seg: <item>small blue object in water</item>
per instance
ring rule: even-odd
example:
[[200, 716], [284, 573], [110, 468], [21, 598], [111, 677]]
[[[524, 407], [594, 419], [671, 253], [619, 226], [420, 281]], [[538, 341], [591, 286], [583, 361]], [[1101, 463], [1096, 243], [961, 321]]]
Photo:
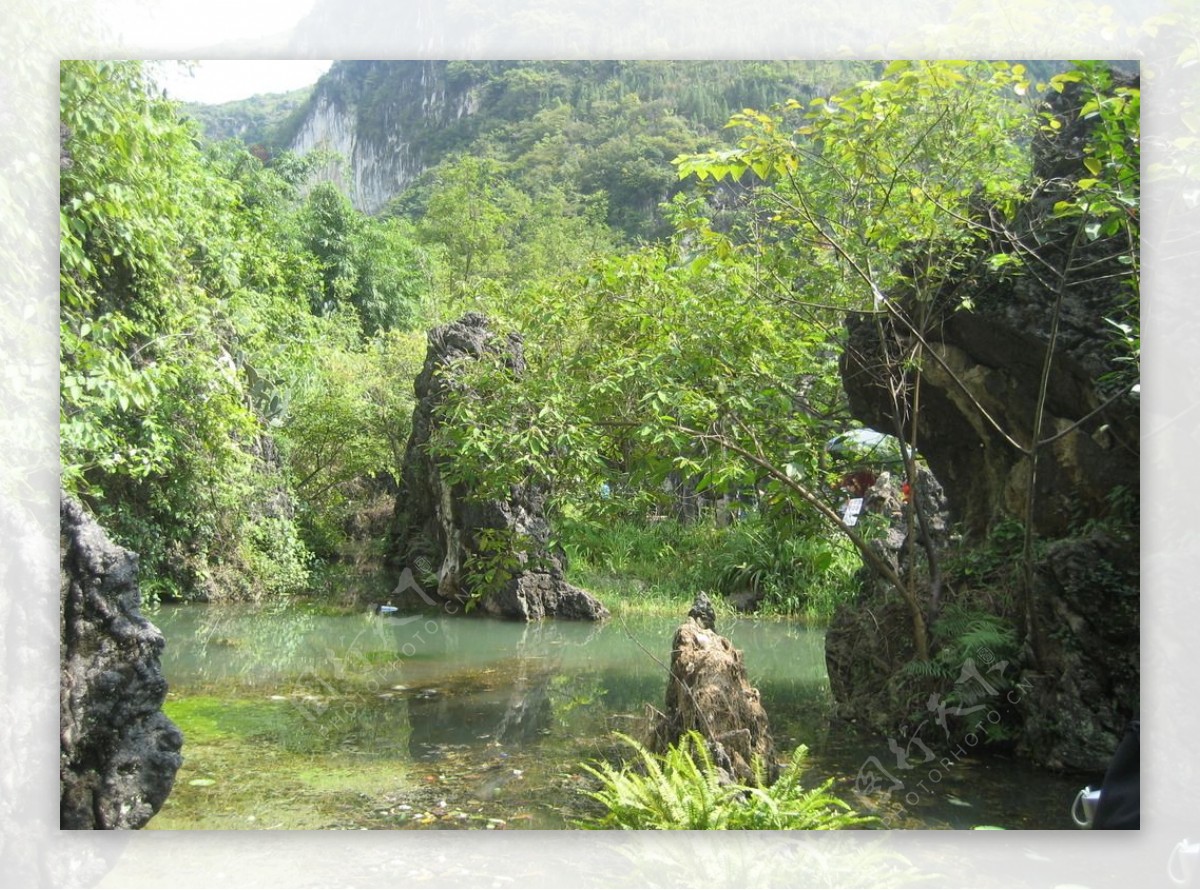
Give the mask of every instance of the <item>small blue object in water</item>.
[[391, 614], [398, 611], [398, 607], [391, 605], [377, 605], [375, 610], [377, 614]]

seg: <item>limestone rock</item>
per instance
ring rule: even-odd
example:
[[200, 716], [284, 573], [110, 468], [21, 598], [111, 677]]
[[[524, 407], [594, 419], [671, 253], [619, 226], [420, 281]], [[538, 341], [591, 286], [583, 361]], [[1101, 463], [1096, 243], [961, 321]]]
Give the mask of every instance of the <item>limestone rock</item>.
[[653, 727], [651, 749], [661, 753], [691, 730], [698, 731], [706, 740], [717, 765], [725, 769], [732, 779], [747, 784], [755, 784], [753, 764], [756, 759], [762, 764], [766, 783], [774, 782], [779, 773], [774, 744], [770, 734], [767, 715], [761, 703], [759, 692], [748, 681], [742, 653], [701, 618], [689, 617], [676, 631], [673, 641], [665, 708]]
[[483, 600], [482, 607], [487, 614], [533, 622], [547, 617], [594, 621], [608, 617], [608, 611], [597, 599], [587, 592], [566, 582], [561, 573], [552, 571], [524, 571], [498, 591]]
[[715, 611], [709, 598], [703, 591], [696, 595], [688, 616], [693, 619], [703, 628], [715, 631]]
[[448, 146], [460, 144], [470, 128], [470, 117], [480, 108], [481, 78], [452, 77], [446, 61], [425, 60], [337, 62], [315, 86], [311, 99], [300, 111], [295, 132], [288, 147], [301, 156], [316, 150], [327, 150], [341, 157], [317, 169], [316, 176], [336, 183], [360, 211], [374, 214], [445, 156]]
[[[1018, 741], [1018, 751], [1050, 767], [1103, 771], [1121, 739], [1128, 721], [1137, 712], [1140, 690], [1138, 577], [1130, 571], [1131, 555], [1138, 545], [1099, 532], [1053, 543], [1037, 566], [1035, 600], [1038, 604], [1040, 627], [1056, 631], [1045, 634], [1047, 671], [1024, 670], [1021, 681], [1028, 690], [1019, 704], [1024, 726]], [[1096, 611], [1095, 602], [1105, 603], [1105, 611]]]
[[513, 333], [502, 339], [493, 332], [485, 315], [470, 312], [456, 321], [430, 331], [425, 364], [415, 383], [416, 403], [395, 514], [395, 550], [405, 578], [414, 579], [436, 574], [436, 589], [425, 590], [415, 580], [408, 583], [409, 605], [465, 602], [472, 595], [466, 569], [474, 555], [486, 550], [488, 538], [519, 542], [519, 569], [501, 588], [484, 596], [479, 607], [487, 614], [527, 621], [551, 617], [591, 620], [607, 617], [609, 611], [589, 593], [565, 582], [561, 557], [550, 546], [550, 527], [545, 515], [548, 487], [544, 480], [531, 478], [511, 487], [505, 499], [479, 499], [462, 483], [451, 484], [444, 480], [437, 460], [430, 453], [428, 445], [437, 425], [437, 410], [454, 388], [462, 385], [453, 370], [461, 362], [479, 359], [486, 354], [499, 355], [515, 375], [526, 373], [521, 338]]
[[[1111, 383], [1122, 367], [1109, 318], [1120, 318], [1127, 299], [1121, 259], [1138, 250], [1124, 232], [1091, 240], [1077, 238], [1077, 220], [1056, 217], [1052, 208], [1085, 172], [1083, 148], [1094, 121], [1078, 115], [1086, 96], [1076, 84], [1048, 98], [1062, 125], [1056, 135], [1039, 135], [1033, 145], [1034, 174], [1044, 185], [1009, 228], [1052, 266], [1087, 270], [1060, 293], [1031, 275], [993, 272], [985, 257], [1014, 249], [1000, 238], [981, 247], [980, 258], [928, 305], [934, 314], [924, 334], [934, 356], [923, 362], [916, 444], [943, 489], [967, 559], [1004, 520], [1030, 521], [1045, 554], [1035, 563], [1034, 622], [981, 591], [981, 604], [1015, 624], [1029, 662], [1040, 659], [1036, 672], [1026, 665], [1022, 679], [1033, 686], [1009, 730], [1019, 751], [1053, 766], [1095, 770], [1115, 748], [1123, 726], [1137, 709], [1139, 664], [1136, 516], [1128, 520], [1121, 504], [1138, 503], [1140, 472], [1138, 399]], [[913, 656], [908, 612], [878, 582], [866, 585], [857, 601], [840, 607], [827, 633], [827, 659], [832, 689], [840, 712], [876, 729], [895, 727], [923, 710], [922, 691], [904, 687], [896, 671]], [[911, 339], [907, 331], [861, 316], [847, 319], [848, 347], [840, 360], [842, 378], [853, 416], [876, 429], [894, 429], [892, 394], [877, 371], [884, 356], [900, 354]], [[1029, 443], [1054, 322], [1058, 323], [1046, 394], [1042, 441], [1053, 438], [1039, 450], [1034, 501], [1029, 503], [1030, 458], [987, 419], [985, 413], [1017, 443]], [[1108, 520], [1125, 540], [1084, 535], [1081, 520]], [[896, 554], [904, 544], [894, 527], [880, 546]], [[961, 595], [970, 591], [971, 577], [946, 579]], [[1114, 72], [1116, 87], [1134, 82]], [[913, 296], [892, 295], [902, 307]], [[960, 311], [965, 296], [975, 308]]]
[[60, 721], [60, 827], [64, 829], [140, 829], [162, 806], [171, 789], [181, 762], [182, 735], [161, 709], [168, 688], [158, 661], [165, 642], [160, 631], [140, 614], [137, 555], [114, 544], [81, 505], [63, 495], [60, 510], [60, 630], [61, 634]]
[[[1092, 123], [1079, 119], [1078, 109], [1086, 98], [1074, 84], [1061, 95], [1051, 92], [1050, 100], [1063, 126], [1055, 138], [1040, 136], [1033, 145], [1034, 174], [1047, 183], [1012, 225], [1016, 235], [1039, 246], [1040, 255], [1055, 267], [1070, 260], [1072, 268], [1087, 269], [1086, 281], [1073, 282], [1061, 295], [1031, 275], [1005, 275], [987, 270], [987, 263], [944, 288], [955, 296], [936, 303], [937, 315], [926, 325], [925, 338], [938, 358], [922, 361], [921, 408], [918, 418], [918, 447], [949, 497], [953, 516], [973, 535], [983, 535], [998, 516], [1025, 516], [1030, 460], [985, 418], [980, 407], [1018, 443], [1030, 442], [1043, 368], [1056, 315], [1058, 324], [1045, 407], [1043, 437], [1060, 436], [1040, 452], [1033, 518], [1039, 535], [1064, 536], [1073, 515], [1104, 516], [1111, 492], [1119, 485], [1134, 493], [1139, 487], [1139, 417], [1136, 397], [1118, 397], [1106, 387], [1109, 376], [1121, 369], [1109, 318], [1120, 318], [1128, 295], [1121, 275], [1128, 269], [1119, 259], [1133, 248], [1123, 233], [1091, 241], [1077, 238], [1076, 220], [1055, 218], [1053, 206], [1083, 173], [1081, 146]], [[843, 382], [853, 415], [876, 429], [894, 429], [892, 393], [877, 370], [882, 356], [903, 351], [908, 332], [856, 315], [847, 321], [849, 342], [840, 362]], [[998, 240], [984, 247], [983, 254], [1012, 252], [1012, 246]], [[962, 312], [959, 297], [969, 297], [975, 308]], [[901, 306], [912, 298], [896, 294]], [[1129, 81], [1117, 74], [1118, 86]]]

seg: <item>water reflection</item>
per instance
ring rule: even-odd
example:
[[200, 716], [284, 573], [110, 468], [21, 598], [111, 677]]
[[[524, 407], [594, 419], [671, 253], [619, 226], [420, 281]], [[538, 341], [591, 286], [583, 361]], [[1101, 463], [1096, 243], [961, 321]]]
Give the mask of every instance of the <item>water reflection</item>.
[[[649, 618], [596, 625], [571, 622], [528, 625], [473, 617], [329, 615], [313, 609], [189, 605], [160, 608], [154, 618], [168, 640], [162, 661], [174, 701], [189, 705], [222, 731], [245, 742], [248, 758], [269, 750], [395, 762], [397, 775], [408, 767], [431, 772], [434, 781], [458, 775], [465, 800], [503, 800], [541, 813], [532, 825], [565, 827], [553, 804], [577, 792], [564, 784], [580, 762], [613, 750], [612, 730], [637, 733], [650, 706], [662, 708], [675, 619]], [[809, 745], [812, 778], [851, 778], [867, 757], [889, 757], [887, 741], [852, 737], [832, 721], [822, 631], [792, 622], [739, 620], [721, 628], [744, 653], [751, 682], [759, 688], [778, 746], [786, 752], [801, 743]], [[982, 823], [1055, 827], [1058, 796], [1071, 798], [1075, 779], [1051, 776], [1014, 763], [982, 761], [966, 764], [915, 812], [927, 826], [964, 827]]]
[[526, 659], [517, 659], [515, 664], [494, 668], [470, 684], [454, 684], [454, 688], [420, 690], [409, 702], [408, 714], [412, 730], [408, 747], [414, 758], [433, 758], [448, 747], [481, 747], [486, 744], [522, 746], [536, 742], [539, 736], [548, 733], [555, 719], [549, 690], [556, 673], [543, 664], [531, 669]]

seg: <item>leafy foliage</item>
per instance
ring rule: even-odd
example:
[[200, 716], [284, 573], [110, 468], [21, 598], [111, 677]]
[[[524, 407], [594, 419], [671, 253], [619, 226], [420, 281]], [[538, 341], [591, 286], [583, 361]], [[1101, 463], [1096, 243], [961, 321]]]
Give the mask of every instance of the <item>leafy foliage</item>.
[[1055, 203], [1054, 211], [1061, 218], [1079, 220], [1088, 241], [1107, 240], [1117, 245], [1116, 262], [1125, 297], [1106, 320], [1113, 328], [1116, 370], [1105, 381], [1116, 390], [1138, 392], [1140, 376], [1140, 89], [1134, 86], [1113, 84], [1112, 71], [1099, 62], [1078, 61], [1071, 70], [1052, 77], [1049, 86], [1060, 93], [1068, 89], [1084, 90], [1086, 98], [1079, 110], [1079, 118], [1092, 125], [1082, 161], [1087, 174], [1076, 179], [1072, 193]]
[[84, 498], [116, 537], [140, 553], [147, 591], [154, 595], [256, 598], [289, 595], [306, 586], [313, 546], [328, 552], [346, 514], [340, 493], [353, 480], [393, 470], [404, 419], [412, 365], [392, 357], [397, 344], [385, 331], [412, 323], [424, 306], [428, 276], [422, 253], [399, 223], [367, 221], [324, 190], [300, 198], [315, 163], [284, 155], [275, 169], [231, 142], [201, 147], [174, 104], [160, 98], [139, 62], [76, 61], [63, 64], [60, 93], [66, 163], [61, 176], [61, 448], [64, 488]]
[[221, 534], [269, 487], [251, 452], [257, 427], [232, 356], [224, 306], [216, 297], [236, 287], [241, 268], [231, 242], [217, 237], [223, 225], [234, 237], [240, 227], [228, 212], [237, 199], [233, 183], [207, 180], [189, 131], [177, 123], [171, 105], [152, 98], [142, 69], [134, 63], [71, 62], [62, 70], [62, 114], [71, 161], [61, 182], [62, 444], [64, 486], [88, 497], [120, 536], [142, 553], [143, 563], [178, 589], [203, 581], [209, 563], [233, 556], [240, 538]]
[[604, 815], [580, 821], [580, 827], [598, 829], [647, 830], [823, 830], [849, 828], [870, 823], [872, 819], [855, 814], [848, 805], [830, 793], [832, 779], [813, 789], [803, 789], [801, 782], [807, 748], [799, 746], [778, 780], [769, 787], [730, 783], [715, 766], [703, 736], [693, 730], [659, 756], [629, 736], [618, 734], [618, 738], [633, 751], [633, 763], [619, 770], [608, 763], [584, 764], [582, 768], [600, 782], [600, 789], [586, 793], [605, 807]]
[[761, 598], [758, 612], [794, 614], [806, 612], [814, 617], [829, 618], [835, 606], [854, 586], [854, 574], [861, 565], [853, 551], [819, 525], [788, 521], [769, 521], [753, 513], [726, 526], [717, 525], [709, 516], [690, 523], [666, 516], [648, 520], [645, 514], [590, 519], [574, 507], [568, 507], [555, 525], [573, 571], [640, 581], [655, 590], [671, 593], [681, 601], [702, 590], [729, 595], [751, 593]]
[[463, 567], [463, 578], [469, 594], [464, 606], [464, 612], [471, 612], [486, 596], [497, 592], [528, 567], [529, 552], [532, 548], [528, 539], [510, 529], [483, 528], [477, 531], [474, 549]]
[[312, 295], [314, 313], [326, 314], [341, 306], [354, 306], [364, 331], [368, 335], [384, 330], [409, 327], [429, 295], [432, 273], [429, 260], [415, 242], [411, 228], [397, 220], [377, 221], [358, 213], [332, 183], [325, 182], [316, 186], [307, 197], [301, 221], [306, 237], [305, 246], [316, 259], [322, 281], [320, 289]]
[[230, 139], [237, 139], [246, 145], [250, 151], [262, 160], [270, 159], [279, 143], [277, 133], [283, 122], [305, 104], [312, 92], [311, 86], [282, 93], [260, 95], [216, 105], [206, 104], [188, 104], [183, 107], [183, 113], [197, 121], [207, 139], [215, 142]]

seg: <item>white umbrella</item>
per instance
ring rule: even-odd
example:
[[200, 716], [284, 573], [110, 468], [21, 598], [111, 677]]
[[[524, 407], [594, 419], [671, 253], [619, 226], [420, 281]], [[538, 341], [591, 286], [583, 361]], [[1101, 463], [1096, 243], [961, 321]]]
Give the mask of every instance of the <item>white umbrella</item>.
[[827, 442], [826, 449], [829, 453], [858, 460], [885, 464], [902, 462], [900, 443], [895, 437], [867, 428], [860, 428], [845, 432], [833, 437]]

